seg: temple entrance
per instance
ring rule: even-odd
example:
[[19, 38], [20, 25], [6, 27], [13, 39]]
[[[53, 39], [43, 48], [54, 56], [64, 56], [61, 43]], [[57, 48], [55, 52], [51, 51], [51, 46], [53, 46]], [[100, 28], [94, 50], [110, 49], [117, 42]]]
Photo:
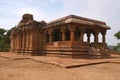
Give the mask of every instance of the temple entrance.
[[61, 41], [62, 39], [62, 34], [60, 29], [55, 29], [53, 32], [53, 41]]

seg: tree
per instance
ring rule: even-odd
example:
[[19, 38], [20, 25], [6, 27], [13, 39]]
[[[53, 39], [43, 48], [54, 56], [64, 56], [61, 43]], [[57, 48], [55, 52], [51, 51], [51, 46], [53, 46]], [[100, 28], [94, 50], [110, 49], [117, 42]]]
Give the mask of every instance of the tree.
[[114, 36], [118, 39], [120, 39], [120, 31], [117, 32], [117, 34], [116, 32]]
[[[118, 43], [118, 45], [113, 48], [115, 51], [120, 51], [120, 44], [119, 46], [120, 43]], [[120, 38], [120, 31], [117, 32], [117, 34], [116, 32], [114, 36], [119, 40]]]
[[10, 37], [12, 30], [13, 30], [17, 27], [16, 26], [14, 27], [9, 30], [7, 30], [0, 28], [0, 51], [9, 51], [10, 45]]
[[6, 30], [1, 28], [0, 29], [0, 41], [2, 39], [5, 34]]
[[6, 44], [10, 44], [10, 40], [11, 32], [17, 27], [16, 26], [12, 27], [9, 31], [8, 29], [7, 32], [5, 39], [6, 37], [5, 42]]
[[2, 28], [0, 28], [0, 51], [3, 51], [5, 46], [5, 34], [7, 30], [6, 30]]

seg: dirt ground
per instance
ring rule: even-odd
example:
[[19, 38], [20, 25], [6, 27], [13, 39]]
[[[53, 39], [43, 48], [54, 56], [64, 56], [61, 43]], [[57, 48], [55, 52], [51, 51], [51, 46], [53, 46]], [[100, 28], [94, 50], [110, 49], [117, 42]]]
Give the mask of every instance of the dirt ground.
[[1, 57], [0, 58], [0, 80], [120, 80], [120, 64], [116, 63], [106, 63], [94, 65], [85, 66], [81, 67], [71, 68], [70, 69], [64, 68], [57, 66], [52, 65], [39, 62], [28, 59], [17, 60], [13, 60]]

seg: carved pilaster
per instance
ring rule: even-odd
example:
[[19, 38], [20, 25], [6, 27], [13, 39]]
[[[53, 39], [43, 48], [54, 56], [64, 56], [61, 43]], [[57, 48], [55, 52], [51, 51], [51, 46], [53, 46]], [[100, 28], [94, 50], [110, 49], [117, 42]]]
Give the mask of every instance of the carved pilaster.
[[25, 49], [28, 50], [28, 33], [29, 35], [28, 30], [26, 30], [25, 35], [26, 39], [25, 37], [25, 43], [26, 41], [25, 45]]
[[20, 38], [20, 51], [22, 48], [22, 31], [20, 31], [20, 36], [19, 34]]
[[49, 42], [52, 42], [53, 41], [52, 30], [50, 29], [48, 33], [49, 35]]
[[106, 31], [107, 30], [103, 30], [102, 32], [101, 30], [102, 38], [102, 42], [105, 43], [106, 43], [106, 37], [105, 39]]
[[31, 28], [29, 34], [30, 35], [29, 42], [29, 49], [32, 50], [32, 46], [33, 40], [33, 34]]
[[65, 33], [65, 29], [61, 29], [62, 37], [62, 41], [65, 41], [65, 36], [66, 38]]

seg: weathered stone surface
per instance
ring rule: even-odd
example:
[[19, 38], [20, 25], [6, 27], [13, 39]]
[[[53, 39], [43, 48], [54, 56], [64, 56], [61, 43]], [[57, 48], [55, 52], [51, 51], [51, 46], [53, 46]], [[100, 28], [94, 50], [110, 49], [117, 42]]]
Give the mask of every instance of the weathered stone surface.
[[[19, 23], [16, 29], [14, 30], [13, 31], [11, 35], [11, 51], [19, 54], [23, 54], [40, 55], [44, 54], [51, 55], [61, 55], [68, 56], [72, 58], [74, 57], [85, 56], [93, 55], [108, 56], [108, 54], [104, 54], [107, 52], [107, 45], [105, 42], [106, 29], [110, 29], [104, 22], [81, 17], [73, 15], [68, 16], [51, 22], [50, 23], [46, 23], [45, 21], [38, 22], [33, 19], [33, 15], [29, 14], [25, 14], [22, 16], [22, 20]], [[98, 34], [102, 33], [103, 38], [101, 43], [99, 42], [99, 38]], [[90, 35], [93, 34], [94, 36], [94, 41], [92, 44], [90, 40]], [[87, 36], [87, 41], [84, 41], [84, 36], [86, 32]]]

